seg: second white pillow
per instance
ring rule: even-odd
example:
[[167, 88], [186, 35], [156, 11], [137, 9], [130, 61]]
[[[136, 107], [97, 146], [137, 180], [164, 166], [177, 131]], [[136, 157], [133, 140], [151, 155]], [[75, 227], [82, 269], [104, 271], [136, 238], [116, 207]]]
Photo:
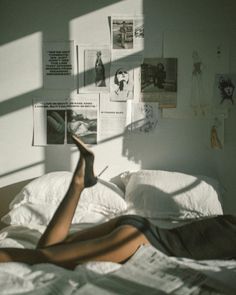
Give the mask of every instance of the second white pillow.
[[181, 220], [186, 219], [193, 219], [208, 216], [220, 215], [223, 214], [220, 197], [220, 187], [218, 182], [214, 179], [204, 176], [195, 176], [177, 172], [157, 170], [142, 170], [132, 173], [125, 173], [123, 177], [123, 182], [126, 186], [125, 198], [128, 203], [129, 208], [133, 208], [136, 213], [151, 218], [157, 218]]

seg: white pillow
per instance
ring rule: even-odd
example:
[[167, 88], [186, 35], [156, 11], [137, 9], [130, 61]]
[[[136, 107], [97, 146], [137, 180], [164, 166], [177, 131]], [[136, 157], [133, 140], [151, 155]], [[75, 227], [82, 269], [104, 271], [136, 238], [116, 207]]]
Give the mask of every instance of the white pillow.
[[[52, 205], [46, 204], [36, 204], [26, 203], [18, 206], [9, 211], [7, 214], [2, 217], [1, 221], [9, 225], [19, 225], [26, 226], [32, 229], [38, 229], [39, 226], [47, 226], [53, 215], [57, 207]], [[104, 222], [109, 219], [106, 215], [96, 212], [88, 210], [81, 209], [78, 205], [78, 209], [77, 209], [73, 219], [72, 224], [79, 223], [99, 223]]]
[[[10, 204], [10, 209], [25, 203], [44, 204], [42, 203], [53, 204], [59, 204], [62, 199], [67, 191], [72, 178], [73, 174], [72, 172], [62, 171], [54, 172], [48, 173], [35, 179], [26, 185], [15, 197]], [[82, 193], [81, 200], [88, 203], [93, 202], [100, 204], [103, 206], [109, 207], [116, 208], [120, 206], [123, 208], [124, 204], [124, 192], [120, 189], [113, 183], [98, 178], [97, 184], [89, 188], [84, 189]]]
[[[8, 224], [17, 224], [26, 225], [30, 223], [46, 225], [67, 191], [73, 175], [71, 172], [53, 172], [44, 175], [32, 181], [24, 187], [21, 191], [13, 200], [10, 205], [10, 212], [2, 218], [2, 221]], [[124, 193], [113, 183], [98, 179], [97, 184], [89, 188], [84, 189], [80, 198], [79, 202], [73, 222], [91, 222], [92, 218], [96, 222], [113, 215], [119, 214], [127, 209], [127, 205], [124, 199]]]
[[20, 204], [29, 202], [37, 204], [49, 203], [50, 204], [58, 204], [61, 200], [65, 194], [68, 188], [72, 178], [72, 172], [64, 171], [54, 172], [48, 173], [35, 179], [26, 185], [15, 197], [10, 204], [10, 209]]
[[196, 176], [184, 174], [185, 173], [157, 170], [142, 170], [130, 173], [126, 171], [121, 177], [126, 189], [125, 196], [129, 209], [133, 209], [138, 214], [149, 218], [176, 219], [174, 220], [193, 219], [208, 216], [220, 215], [223, 214], [220, 198], [220, 187], [218, 182], [214, 179], [204, 176]]

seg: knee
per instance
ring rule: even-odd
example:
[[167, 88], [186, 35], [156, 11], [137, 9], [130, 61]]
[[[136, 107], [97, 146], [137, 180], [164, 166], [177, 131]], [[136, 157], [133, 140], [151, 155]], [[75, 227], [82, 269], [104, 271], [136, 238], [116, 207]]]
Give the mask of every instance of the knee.
[[48, 253], [47, 252], [46, 250], [45, 252], [45, 248], [36, 248], [35, 251], [36, 256], [35, 254], [35, 256], [39, 257], [41, 262], [43, 263], [47, 263], [50, 262]]
[[55, 256], [49, 247], [43, 247], [37, 246], [35, 250], [33, 251], [35, 251], [35, 255], [40, 258], [41, 262], [44, 263], [53, 263], [54, 259], [55, 261]]
[[68, 255], [62, 252], [60, 253], [55, 250], [57, 249], [53, 249], [48, 247], [49, 248], [45, 248], [37, 249], [37, 250], [39, 254], [41, 262], [44, 263], [51, 263], [64, 268], [71, 269], [73, 270], [78, 263], [72, 259], [67, 257], [69, 256]]

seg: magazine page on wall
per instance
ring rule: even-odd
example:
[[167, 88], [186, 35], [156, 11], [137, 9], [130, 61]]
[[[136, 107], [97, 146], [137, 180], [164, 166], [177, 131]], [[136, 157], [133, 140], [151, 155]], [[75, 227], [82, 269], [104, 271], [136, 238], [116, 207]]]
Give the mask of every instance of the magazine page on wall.
[[87, 144], [97, 144], [98, 116], [99, 94], [83, 94], [76, 97], [69, 101], [58, 101], [50, 99], [35, 100], [33, 104], [34, 119], [33, 142], [33, 146], [60, 145], [69, 144], [73, 143], [71, 136], [73, 134], [77, 135]]
[[101, 94], [100, 100], [99, 117], [99, 127], [100, 132], [99, 133], [99, 142], [105, 141], [119, 137], [124, 135], [124, 133], [127, 121], [127, 104], [124, 102], [111, 102], [110, 99], [109, 94]]
[[73, 90], [75, 86], [75, 82], [74, 49], [74, 41], [65, 41], [61, 42], [59, 41], [57, 42], [44, 42], [43, 45], [43, 87], [47, 89], [68, 89]]
[[72, 144], [74, 143], [71, 136], [73, 134], [79, 136], [82, 141], [87, 144], [97, 144], [98, 138], [97, 140], [98, 134], [98, 116], [99, 98], [99, 94], [79, 94], [78, 96], [69, 102], [67, 109], [67, 143]]
[[177, 102], [177, 58], [161, 58], [157, 57], [155, 58], [145, 58], [141, 66], [141, 84], [140, 95], [141, 101], [148, 102], [158, 102], [161, 108], [176, 108]]
[[112, 15], [110, 19], [111, 19], [111, 45], [112, 55], [126, 56], [133, 54], [143, 54], [144, 46], [144, 15]]
[[54, 145], [61, 145], [65, 144], [66, 124], [66, 114], [67, 102], [58, 101], [50, 99], [46, 100], [42, 99], [43, 100], [35, 100], [33, 104], [33, 112], [34, 126], [33, 135], [34, 133], [33, 140], [33, 146], [44, 146], [53, 144]]
[[99, 46], [91, 45], [79, 45], [77, 52], [77, 58], [79, 66], [79, 75], [77, 91], [79, 93], [96, 93], [109, 92], [110, 82], [109, 83], [110, 75], [110, 70], [111, 54], [109, 45], [103, 45]]
[[157, 127], [160, 116], [160, 113], [159, 104], [154, 102], [155, 103], [149, 102], [141, 102], [137, 103], [132, 103], [131, 116], [131, 122], [130, 129], [132, 132], [139, 133], [143, 133], [147, 134], [149, 133], [153, 133]]
[[140, 65], [143, 59], [142, 56], [136, 55], [128, 56], [121, 58], [117, 57], [113, 59], [111, 63], [110, 74], [110, 101], [128, 101], [130, 100], [139, 101], [140, 77]]
[[111, 101], [126, 101], [130, 99], [133, 99], [134, 95], [134, 72], [133, 65], [134, 64], [130, 63], [113, 62], [111, 67], [111, 71], [110, 88], [111, 89], [110, 96]]

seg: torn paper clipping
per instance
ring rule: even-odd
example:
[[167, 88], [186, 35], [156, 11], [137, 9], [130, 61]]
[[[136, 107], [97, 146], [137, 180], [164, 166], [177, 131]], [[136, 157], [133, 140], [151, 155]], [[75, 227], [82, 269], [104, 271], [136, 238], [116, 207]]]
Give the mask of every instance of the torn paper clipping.
[[63, 42], [43, 42], [43, 84], [44, 88], [53, 89], [74, 89], [75, 85], [74, 80], [75, 82], [74, 59], [74, 41], [65, 41]]

